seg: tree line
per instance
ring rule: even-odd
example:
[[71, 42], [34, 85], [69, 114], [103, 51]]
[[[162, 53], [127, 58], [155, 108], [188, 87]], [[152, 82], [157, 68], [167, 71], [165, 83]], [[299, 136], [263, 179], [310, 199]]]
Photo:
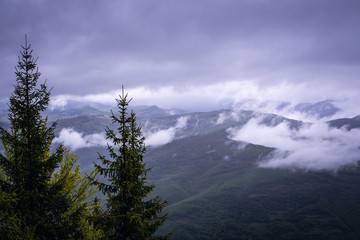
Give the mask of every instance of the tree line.
[[[14, 90], [10, 97], [9, 103], [8, 118], [10, 125], [9, 129], [0, 128], [0, 137], [4, 150], [0, 155], [0, 239], [140, 239], [170, 239], [170, 234], [162, 236], [155, 236], [156, 232], [166, 219], [167, 215], [161, 212], [168, 202], [157, 196], [151, 199], [149, 195], [155, 187], [146, 183], [146, 176], [150, 169], [146, 167], [143, 159], [146, 148], [140, 126], [137, 123], [135, 113], [127, 109], [131, 100], [123, 89], [119, 99], [115, 99], [117, 103], [117, 111], [111, 111], [111, 118], [116, 127], [116, 131], [109, 128], [105, 129], [107, 138], [112, 143], [107, 145], [108, 156], [99, 155], [100, 164], [94, 164], [94, 170], [86, 175], [82, 174], [77, 163], [77, 156], [72, 153], [61, 144], [51, 151], [52, 142], [55, 137], [54, 132], [57, 122], [50, 124], [47, 117], [42, 115], [49, 105], [51, 92], [46, 85], [46, 80], [43, 84], [38, 83], [41, 74], [38, 70], [37, 59], [33, 57], [33, 51], [25, 36], [25, 44], [21, 46], [20, 55], [15, 69], [16, 81]], [[100, 201], [92, 196], [97, 191], [101, 191], [106, 197], [106, 206], [101, 206]], [[103, 183], [97, 179], [101, 176], [107, 181]]]

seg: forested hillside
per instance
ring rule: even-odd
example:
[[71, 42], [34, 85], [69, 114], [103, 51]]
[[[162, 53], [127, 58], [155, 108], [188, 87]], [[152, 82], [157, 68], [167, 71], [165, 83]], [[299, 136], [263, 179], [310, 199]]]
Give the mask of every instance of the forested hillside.
[[[222, 118], [236, 114], [232, 111], [222, 111], [187, 113], [176, 115], [166, 114], [166, 111], [155, 107], [142, 107], [138, 114], [143, 130], [151, 138], [157, 133], [173, 132], [173, 139], [163, 145], [149, 146], [144, 159], [152, 169], [149, 175], [149, 181], [155, 184], [154, 194], [159, 194], [170, 201], [165, 211], [170, 215], [160, 232], [173, 231], [173, 239], [358, 239], [360, 235], [358, 223], [360, 219], [360, 209], [358, 203], [360, 199], [360, 168], [355, 165], [344, 167], [335, 172], [326, 170], [315, 171], [278, 168], [272, 169], [259, 167], [258, 163], [272, 155], [274, 148], [231, 140], [229, 129], [243, 126], [253, 118], [261, 116], [263, 125], [276, 126], [285, 121], [289, 124], [290, 128], [297, 129], [307, 124], [275, 115], [244, 111], [237, 112], [236, 117]], [[63, 128], [72, 128], [81, 134], [84, 139], [92, 134], [99, 133], [105, 125], [112, 126], [107, 116], [100, 115], [78, 116], [73, 118], [59, 119], [59, 125]], [[75, 151], [79, 157], [82, 169], [86, 171], [91, 170], [91, 162], [96, 161], [96, 152], [104, 153], [104, 147], [97, 145], [79, 148]], [[329, 124], [337, 128], [348, 126], [356, 127], [359, 118], [334, 120]], [[186, 119], [186, 123], [180, 128], [175, 128], [180, 119]]]

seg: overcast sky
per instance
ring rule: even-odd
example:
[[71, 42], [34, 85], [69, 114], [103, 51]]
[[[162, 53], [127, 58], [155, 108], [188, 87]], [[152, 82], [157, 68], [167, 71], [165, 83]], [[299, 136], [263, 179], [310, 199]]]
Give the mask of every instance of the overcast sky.
[[166, 107], [194, 107], [215, 106], [245, 99], [254, 99], [278, 101], [312, 102], [330, 99], [351, 103], [353, 108], [358, 105], [360, 92], [360, 2], [356, 0], [212, 0], [74, 0], [0, 0], [0, 73], [1, 79], [0, 98], [7, 98], [13, 90], [15, 82], [14, 68], [25, 33], [34, 50], [34, 55], [39, 56], [38, 67], [49, 87], [53, 87], [53, 99], [59, 102], [69, 99], [82, 99], [103, 102], [112, 102], [118, 90], [124, 84], [138, 103], [155, 104]]

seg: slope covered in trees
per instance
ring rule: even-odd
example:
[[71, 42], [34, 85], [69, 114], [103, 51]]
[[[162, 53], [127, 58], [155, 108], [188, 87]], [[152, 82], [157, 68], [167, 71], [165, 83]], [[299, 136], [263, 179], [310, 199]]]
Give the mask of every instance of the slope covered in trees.
[[[290, 169], [277, 169], [259, 168], [257, 163], [275, 149], [253, 144], [248, 145], [230, 139], [227, 129], [240, 127], [259, 114], [246, 111], [239, 112], [239, 118], [230, 118], [223, 122], [219, 122], [219, 116], [231, 116], [232, 111], [220, 111], [161, 116], [157, 117], [158, 109], [144, 119], [139, 115], [138, 121], [144, 124], [144, 132], [163, 132], [174, 127], [179, 119], [187, 118], [187, 125], [176, 132], [174, 140], [164, 145], [153, 147], [148, 147], [144, 159], [152, 171], [148, 173], [148, 180], [156, 185], [153, 195], [159, 195], [169, 200], [166, 210], [168, 219], [160, 229], [160, 233], [174, 232], [171, 239], [358, 239], [360, 235], [359, 221], [360, 181], [360, 168], [356, 166], [342, 168], [338, 172], [322, 171], [305, 171]], [[108, 154], [99, 146], [76, 149], [81, 159], [94, 159], [81, 165], [85, 168], [96, 161], [95, 155], [97, 151], [104, 155]], [[264, 125], [279, 124], [286, 120], [295, 130], [304, 123], [269, 114], [263, 114]], [[87, 118], [84, 128], [77, 124], [81, 118], [66, 119], [68, 124], [63, 127], [78, 126], [77, 130], [85, 135], [95, 133], [87, 130], [92, 121], [100, 121], [101, 117], [95, 120], [96, 116]], [[346, 131], [342, 125], [357, 120], [357, 118], [342, 120], [340, 124], [329, 123]], [[103, 119], [104, 123], [109, 124], [109, 119]], [[115, 130], [116, 126], [110, 126]]]

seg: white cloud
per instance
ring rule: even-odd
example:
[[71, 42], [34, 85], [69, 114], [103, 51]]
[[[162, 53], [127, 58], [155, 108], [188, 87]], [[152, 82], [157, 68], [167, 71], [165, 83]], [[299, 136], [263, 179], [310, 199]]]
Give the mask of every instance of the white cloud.
[[177, 123], [175, 127], [176, 130], [184, 129], [185, 128], [190, 117], [188, 116], [183, 116], [177, 119]]
[[[78, 132], [71, 128], [65, 128], [60, 131], [59, 136], [54, 139], [53, 143], [62, 143], [66, 146], [71, 148], [71, 150], [75, 150], [81, 148], [91, 147], [98, 146], [106, 146], [108, 142], [106, 139], [105, 133], [98, 133], [86, 135], [82, 133]], [[187, 126], [188, 116], [183, 116], [178, 118], [175, 126], [167, 129], [163, 129], [155, 132], [151, 132], [143, 133], [146, 137], [145, 143], [150, 146], [157, 147], [166, 144], [170, 142], [175, 138], [176, 134]]]
[[155, 132], [149, 132], [144, 135], [146, 135], [146, 139], [145, 141], [146, 145], [156, 147], [169, 143], [175, 138], [176, 134], [176, 133], [185, 128], [186, 128], [187, 122], [189, 118], [188, 116], [183, 116], [179, 118], [178, 117], [176, 125], [167, 129], [160, 130]]
[[71, 150], [75, 150], [81, 148], [91, 147], [96, 146], [105, 146], [107, 142], [106, 138], [104, 133], [99, 133], [87, 135], [84, 136], [83, 133], [80, 133], [71, 128], [65, 128], [60, 131], [59, 137], [56, 137], [53, 142], [56, 143], [62, 143], [66, 146], [71, 148]]
[[268, 158], [258, 164], [262, 167], [279, 168], [292, 168], [308, 170], [330, 170], [335, 171], [346, 165], [355, 165], [360, 159], [360, 141], [358, 137], [360, 134], [360, 129], [353, 129], [350, 131], [343, 129], [331, 128], [325, 123], [318, 122], [313, 124], [306, 124], [298, 130], [290, 129], [288, 124], [284, 122], [272, 127], [260, 124], [261, 119], [252, 119], [240, 129], [229, 129], [231, 139], [241, 141], [277, 148], [277, 150]]
[[57, 97], [52, 98], [50, 102], [50, 107], [48, 107], [52, 110], [56, 108], [61, 108], [61, 109], [67, 105], [67, 101], [66, 97], [57, 96]]
[[228, 121], [229, 117], [225, 112], [221, 112], [223, 113], [220, 113], [218, 118], [216, 122], [216, 126], [217, 125], [223, 124], [227, 119]]
[[149, 135], [146, 139], [145, 144], [151, 146], [156, 147], [169, 143], [174, 139], [175, 135], [175, 128], [171, 127], [173, 128], [171, 128], [164, 130], [160, 130], [156, 132]]
[[220, 125], [224, 123], [229, 120], [232, 121], [238, 122], [241, 121], [246, 121], [250, 116], [247, 112], [239, 111], [233, 111], [229, 112], [221, 112], [219, 115], [217, 120], [215, 124], [218, 125]]
[[[291, 111], [296, 104], [303, 103], [314, 103], [326, 100], [334, 100], [332, 103], [342, 109], [336, 116], [339, 117], [352, 117], [360, 113], [360, 106], [356, 103], [360, 100], [356, 88], [341, 90], [335, 87], [318, 84], [311, 84], [307, 82], [297, 84], [284, 81], [270, 85], [264, 85], [260, 80], [254, 79], [249, 80], [225, 80], [221, 83], [218, 83], [178, 87], [170, 86], [166, 86], [155, 88], [137, 87], [133, 88], [125, 88], [125, 91], [129, 93], [129, 97], [133, 98], [132, 105], [156, 105], [163, 108], [180, 108], [192, 110], [208, 110], [230, 108], [237, 110], [252, 110], [278, 114], [289, 118], [300, 119], [313, 120], [305, 115], [298, 112]], [[58, 106], [63, 107], [70, 100], [76, 101], [95, 102], [114, 105], [116, 99], [121, 93], [121, 89], [114, 89], [113, 91], [100, 94], [93, 94], [81, 96], [71, 95], [59, 95], [52, 97], [52, 106]], [[326, 88], [326, 95], [318, 93], [320, 88], [322, 89]], [[285, 102], [289, 104], [280, 109], [278, 108], [279, 104]]]

